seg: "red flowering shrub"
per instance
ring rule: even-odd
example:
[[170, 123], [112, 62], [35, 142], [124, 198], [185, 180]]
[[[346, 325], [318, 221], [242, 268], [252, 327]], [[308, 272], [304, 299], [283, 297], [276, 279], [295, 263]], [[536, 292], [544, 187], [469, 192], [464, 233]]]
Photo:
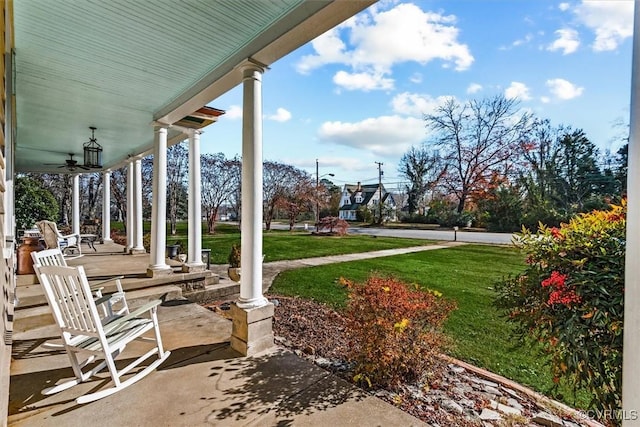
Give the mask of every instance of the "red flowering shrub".
[[346, 221], [338, 217], [331, 216], [327, 216], [320, 219], [318, 226], [320, 232], [327, 233], [336, 234], [341, 236], [346, 235], [349, 225]]
[[342, 279], [343, 283], [349, 287], [349, 300], [346, 315], [349, 325], [349, 337], [352, 343], [350, 359], [356, 363], [354, 380], [365, 382], [370, 386], [376, 385], [393, 387], [404, 381], [410, 382], [418, 379], [431, 364], [445, 342], [441, 327], [451, 310], [455, 307], [454, 303], [442, 298], [440, 293], [436, 291], [421, 290], [417, 285], [408, 285], [396, 279], [371, 276], [364, 284], [356, 284]]
[[594, 395], [591, 406], [603, 410], [616, 410], [621, 406], [622, 343], [626, 214], [626, 201], [619, 206], [613, 206], [607, 211], [596, 211], [578, 216], [559, 228], [548, 228], [542, 225], [536, 234], [525, 229], [515, 241], [527, 254], [527, 268], [522, 274], [497, 285], [497, 305], [505, 310], [511, 320], [517, 323], [522, 334], [532, 336], [543, 344], [544, 351], [551, 356], [551, 366], [556, 382], [562, 380], [587, 388]]

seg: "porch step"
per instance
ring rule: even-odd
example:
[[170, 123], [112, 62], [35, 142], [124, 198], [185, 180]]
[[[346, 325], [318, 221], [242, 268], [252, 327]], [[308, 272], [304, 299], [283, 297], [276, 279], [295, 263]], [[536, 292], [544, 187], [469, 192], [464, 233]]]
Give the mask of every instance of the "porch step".
[[205, 303], [223, 299], [232, 299], [232, 297], [238, 296], [240, 291], [240, 284], [227, 279], [218, 279], [218, 283], [209, 285], [206, 285], [204, 289], [199, 289], [189, 292], [183, 291], [183, 297], [194, 303]]
[[[48, 304], [27, 307], [23, 306], [22, 299], [14, 314], [14, 333], [22, 332], [39, 327], [49, 325], [54, 323], [54, 321]], [[130, 309], [134, 309], [143, 305], [147, 302], [157, 299], [162, 299], [166, 301], [177, 299], [182, 299], [182, 291], [181, 287], [174, 285], [164, 285], [130, 291], [126, 291], [127, 301]]]
[[[123, 286], [125, 290], [130, 308], [134, 309], [152, 300], [159, 299], [166, 301], [185, 299], [197, 303], [201, 303], [224, 299], [235, 299], [240, 291], [239, 284], [227, 279], [220, 279], [216, 274], [205, 278], [205, 286], [197, 289], [187, 291], [188, 287], [172, 284], [158, 285], [132, 289], [123, 282]], [[41, 288], [40, 284], [28, 286], [22, 286], [18, 289], [20, 302], [15, 311], [14, 326], [14, 332], [20, 332], [55, 323]], [[115, 291], [115, 286], [105, 286], [104, 293]]]
[[[208, 271], [193, 273], [176, 273], [154, 278], [148, 278], [144, 276], [129, 275], [121, 280], [122, 286], [127, 295], [132, 291], [156, 287], [171, 284], [181, 286], [185, 289], [196, 289], [219, 283], [220, 277]], [[34, 307], [47, 304], [41, 285], [37, 282], [34, 284], [28, 284], [24, 283], [16, 289], [17, 296], [20, 302], [19, 306], [22, 308]], [[103, 293], [112, 293], [117, 290], [115, 281], [111, 281], [103, 284]], [[103, 280], [94, 277], [90, 277], [89, 280], [92, 285]]]

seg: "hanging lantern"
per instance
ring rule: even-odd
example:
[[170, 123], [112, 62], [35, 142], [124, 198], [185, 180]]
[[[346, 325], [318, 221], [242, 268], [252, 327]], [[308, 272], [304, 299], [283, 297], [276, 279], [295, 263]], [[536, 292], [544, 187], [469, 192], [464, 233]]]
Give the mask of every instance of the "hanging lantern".
[[92, 126], [91, 128], [92, 135], [89, 141], [83, 144], [84, 156], [84, 166], [91, 168], [102, 168], [102, 152], [103, 150], [101, 145], [97, 143], [97, 141], [94, 135], [96, 128]]

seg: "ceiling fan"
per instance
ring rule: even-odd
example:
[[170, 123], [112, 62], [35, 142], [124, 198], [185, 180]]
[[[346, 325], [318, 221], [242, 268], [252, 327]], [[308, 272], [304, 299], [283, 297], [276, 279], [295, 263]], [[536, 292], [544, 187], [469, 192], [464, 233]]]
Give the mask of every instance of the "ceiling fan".
[[68, 153], [70, 159], [66, 159], [64, 164], [61, 165], [56, 163], [45, 163], [45, 165], [57, 165], [59, 169], [60, 168], [67, 168], [68, 171], [72, 172], [79, 168], [85, 170], [89, 170], [90, 168], [81, 164], [78, 164], [77, 160], [73, 159], [74, 154], [72, 153]]

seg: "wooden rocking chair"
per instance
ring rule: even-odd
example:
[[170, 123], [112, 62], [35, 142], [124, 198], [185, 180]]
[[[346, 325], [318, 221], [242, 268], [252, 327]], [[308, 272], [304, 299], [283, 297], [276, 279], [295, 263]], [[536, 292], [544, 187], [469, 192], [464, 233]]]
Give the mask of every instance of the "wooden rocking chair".
[[[106, 296], [95, 300], [84, 271], [83, 267], [41, 266], [34, 268], [42, 285], [56, 321], [61, 331], [62, 341], [71, 363], [75, 375], [74, 379], [41, 391], [47, 395], [62, 391], [87, 380], [107, 367], [113, 382], [112, 387], [81, 396], [75, 400], [79, 405], [106, 397], [135, 383], [153, 371], [169, 356], [170, 352], [163, 349], [157, 317], [157, 308], [161, 301], [153, 301], [126, 315], [117, 315], [107, 319], [101, 318], [98, 312], [98, 306], [108, 301], [110, 297]], [[116, 367], [115, 358], [134, 340], [145, 341], [154, 343], [153, 348], [120, 370]], [[142, 370], [122, 382], [121, 377], [155, 354], [158, 358]], [[85, 371], [82, 369], [99, 360], [103, 361]], [[142, 336], [152, 329], [154, 333], [154, 338]]]

